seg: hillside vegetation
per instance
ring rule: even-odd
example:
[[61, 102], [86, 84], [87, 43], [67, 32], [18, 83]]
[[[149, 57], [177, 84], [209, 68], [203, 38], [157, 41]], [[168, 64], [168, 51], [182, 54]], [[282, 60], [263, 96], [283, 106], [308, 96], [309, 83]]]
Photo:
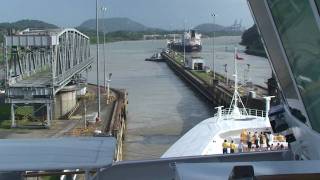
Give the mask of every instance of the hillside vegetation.
[[195, 29], [202, 33], [207, 33], [215, 31], [222, 31], [227, 28], [224, 28], [226, 27], [220, 25], [209, 23], [203, 23], [205, 24], [201, 24], [193, 28]]
[[265, 57], [266, 57], [266, 53], [264, 47], [257, 29], [257, 27], [258, 26], [254, 25], [248, 29], [244, 32], [242, 36], [242, 42], [241, 40], [240, 44], [246, 46], [246, 53], [249, 54]]
[[[125, 31], [136, 32], [151, 31], [152, 31], [156, 28], [150, 28], [142, 24], [132, 20], [128, 18], [108, 18], [106, 19], [99, 19], [99, 31], [110, 32]], [[77, 29], [82, 30], [96, 30], [96, 20], [94, 19], [89, 19], [81, 24], [81, 25], [77, 27]]]
[[54, 28], [58, 28], [58, 26], [51, 24], [38, 20], [29, 20], [25, 19], [27, 20], [21, 20], [16, 22], [10, 23], [6, 22], [4, 23], [0, 23], [0, 29], [11, 29], [22, 30], [28, 28], [38, 28], [42, 29], [43, 28], [47, 28], [51, 29]]
[[26, 20], [22, 20], [11, 23], [8, 22], [0, 23], [0, 44], [1, 42], [2, 44], [4, 35], [13, 30], [18, 31], [25, 30], [23, 29], [29, 28], [33, 28], [42, 29], [46, 28], [47, 29], [52, 29], [57, 28], [59, 27], [53, 24], [47, 23], [43, 21], [37, 20], [32, 20], [24, 19]]
[[[132, 20], [128, 18], [109, 18], [105, 19], [99, 19], [99, 31], [101, 42], [103, 42], [103, 33], [101, 32], [106, 32], [106, 41], [109, 42], [121, 41], [132, 40], [142, 40], [144, 35], [150, 35], [155, 34], [162, 35], [175, 33], [178, 34], [182, 34], [184, 31], [180, 30], [169, 31], [157, 28], [148, 27], [138, 22]], [[59, 28], [56, 25], [37, 20], [26, 20], [28, 19], [10, 23], [8, 22], [0, 23], [0, 43], [3, 42], [3, 35], [11, 31], [20, 31], [27, 28], [48, 29]], [[232, 31], [226, 27], [215, 24], [206, 23], [198, 25], [194, 28], [198, 31], [203, 34], [203, 37], [212, 37], [215, 30], [215, 36], [238, 36], [242, 34], [242, 32], [238, 32]], [[96, 23], [95, 19], [90, 19], [75, 28], [77, 29], [90, 37], [92, 43], [96, 43]], [[165, 36], [161, 37], [165, 39]]]

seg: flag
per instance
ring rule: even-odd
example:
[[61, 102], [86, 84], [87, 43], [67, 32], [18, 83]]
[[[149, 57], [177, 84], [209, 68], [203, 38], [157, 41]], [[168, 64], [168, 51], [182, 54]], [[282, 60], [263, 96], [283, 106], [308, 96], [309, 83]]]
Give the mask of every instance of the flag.
[[236, 59], [239, 60], [244, 60], [244, 58], [239, 56], [238, 51], [236, 54]]

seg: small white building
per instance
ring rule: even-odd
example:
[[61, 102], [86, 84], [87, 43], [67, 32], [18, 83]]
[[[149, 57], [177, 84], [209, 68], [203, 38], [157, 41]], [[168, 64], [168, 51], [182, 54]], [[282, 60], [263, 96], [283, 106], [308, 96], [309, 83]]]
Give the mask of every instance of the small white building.
[[205, 62], [203, 58], [199, 57], [194, 57], [186, 59], [186, 62], [185, 67], [190, 69], [193, 70], [204, 71], [205, 69]]

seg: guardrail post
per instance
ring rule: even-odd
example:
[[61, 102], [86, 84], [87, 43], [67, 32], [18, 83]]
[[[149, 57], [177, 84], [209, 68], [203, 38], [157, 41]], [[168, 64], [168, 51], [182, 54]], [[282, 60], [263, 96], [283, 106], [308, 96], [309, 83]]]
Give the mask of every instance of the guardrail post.
[[46, 105], [47, 117], [47, 124], [46, 125], [48, 129], [51, 125], [51, 116], [50, 118], [51, 110], [51, 106], [48, 102]]
[[263, 98], [266, 100], [265, 113], [266, 113], [265, 117], [265, 120], [269, 120], [268, 113], [270, 109], [270, 104], [271, 98], [274, 98], [276, 96], [268, 96]]
[[14, 105], [12, 102], [11, 107], [11, 120], [12, 120], [11, 124], [11, 128], [15, 128], [16, 127], [15, 116], [15, 112]]
[[219, 106], [214, 108], [218, 110], [217, 115], [218, 113], [218, 118], [219, 120], [222, 116], [222, 108], [225, 106]]

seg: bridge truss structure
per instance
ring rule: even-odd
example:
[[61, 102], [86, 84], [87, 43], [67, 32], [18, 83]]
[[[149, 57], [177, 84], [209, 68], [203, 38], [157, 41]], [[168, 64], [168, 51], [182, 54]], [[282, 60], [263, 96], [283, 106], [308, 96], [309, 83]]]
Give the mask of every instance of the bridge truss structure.
[[15, 114], [15, 106], [18, 104], [41, 104], [46, 106], [46, 126], [50, 127], [50, 122], [53, 116], [53, 105], [55, 95], [70, 82], [78, 77], [84, 71], [89, 69], [93, 61], [90, 55], [90, 38], [75, 29], [49, 29], [45, 30], [27, 29], [16, 34], [5, 36], [4, 55], [6, 66], [6, 80], [5, 85], [6, 99], [6, 103], [11, 104], [11, 111], [12, 127], [16, 127]]

